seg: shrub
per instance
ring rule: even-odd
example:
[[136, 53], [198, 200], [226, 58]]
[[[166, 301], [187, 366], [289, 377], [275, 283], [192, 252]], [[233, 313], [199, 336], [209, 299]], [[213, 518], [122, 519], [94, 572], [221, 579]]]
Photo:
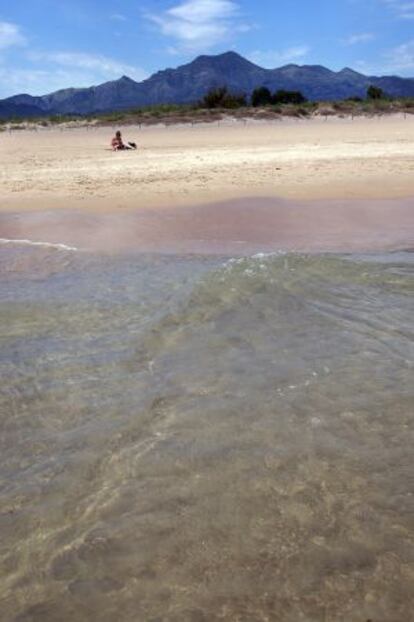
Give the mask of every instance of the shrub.
[[378, 100], [373, 100], [372, 105], [372, 110], [376, 112], [382, 112], [391, 111], [393, 107], [391, 102], [390, 102], [386, 100], [379, 99], [381, 100], [376, 99]]
[[304, 104], [307, 100], [300, 91], [294, 91], [278, 90], [272, 97], [272, 103], [277, 104]]
[[251, 103], [253, 107], [266, 106], [272, 104], [272, 95], [270, 91], [267, 87], [261, 87], [254, 90], [251, 96]]
[[246, 106], [246, 99], [245, 95], [237, 94], [233, 94], [228, 91], [227, 87], [224, 86], [211, 89], [204, 97], [200, 103], [201, 107], [210, 109], [219, 108], [232, 109]]
[[371, 85], [367, 90], [367, 99], [374, 100], [384, 99], [384, 93], [382, 89], [373, 85]]
[[288, 117], [292, 117], [299, 118], [307, 115], [307, 111], [302, 107], [295, 104], [286, 104], [282, 105], [282, 115]]

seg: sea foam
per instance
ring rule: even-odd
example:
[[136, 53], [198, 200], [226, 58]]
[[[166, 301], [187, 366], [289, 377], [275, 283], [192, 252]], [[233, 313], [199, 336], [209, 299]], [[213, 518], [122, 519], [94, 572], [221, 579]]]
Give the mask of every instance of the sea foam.
[[38, 241], [34, 241], [26, 239], [14, 239], [0, 238], [0, 244], [5, 244], [24, 245], [40, 247], [58, 249], [56, 250], [73, 251], [77, 251], [80, 249], [61, 243], [53, 243]]

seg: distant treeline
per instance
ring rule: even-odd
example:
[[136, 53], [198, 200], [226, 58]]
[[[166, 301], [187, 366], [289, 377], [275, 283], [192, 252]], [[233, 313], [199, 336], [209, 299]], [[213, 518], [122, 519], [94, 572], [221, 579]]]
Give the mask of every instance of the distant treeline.
[[234, 118], [247, 119], [276, 119], [282, 117], [308, 118], [312, 116], [356, 116], [386, 114], [400, 112], [414, 115], [414, 98], [389, 98], [379, 87], [369, 86], [365, 99], [357, 96], [343, 100], [323, 102], [308, 101], [300, 91], [279, 90], [272, 94], [266, 86], [255, 89], [249, 98], [242, 94], [234, 94], [225, 86], [212, 89], [196, 104], [165, 104], [84, 115], [64, 114], [52, 115], [28, 119], [18, 118], [0, 119], [0, 129], [23, 129], [26, 124], [38, 127], [46, 127], [63, 125], [76, 126], [135, 124], [142, 125], [161, 123], [168, 125], [179, 123], [197, 123], [219, 121], [230, 113]]
[[[233, 109], [250, 105], [253, 107], [258, 107], [275, 106], [283, 104], [287, 104], [300, 105], [308, 102], [307, 98], [299, 91], [279, 90], [273, 93], [267, 87], [263, 86], [255, 89], [252, 93], [249, 100], [246, 95], [233, 93], [225, 86], [211, 89], [198, 104], [202, 108], [212, 109], [216, 108]], [[385, 94], [382, 89], [371, 85], [367, 90], [366, 99], [371, 100], [388, 100], [392, 99]], [[350, 101], [359, 102], [364, 100], [359, 97], [348, 98]]]
[[226, 86], [214, 88], [209, 91], [199, 103], [200, 107], [209, 109], [218, 108], [232, 109], [242, 107], [246, 107], [250, 104], [254, 107], [283, 104], [303, 104], [308, 100], [298, 91], [279, 90], [272, 94], [267, 87], [261, 87], [254, 90], [249, 101], [246, 95], [231, 93]]

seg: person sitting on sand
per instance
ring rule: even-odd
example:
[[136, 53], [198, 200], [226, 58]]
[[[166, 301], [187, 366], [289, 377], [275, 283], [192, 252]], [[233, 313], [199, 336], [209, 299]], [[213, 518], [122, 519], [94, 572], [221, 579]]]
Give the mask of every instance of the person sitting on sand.
[[128, 144], [127, 145], [123, 143], [122, 136], [121, 132], [118, 130], [115, 135], [111, 142], [112, 149], [115, 151], [121, 150], [136, 149], [137, 147], [136, 143], [132, 142], [128, 142]]

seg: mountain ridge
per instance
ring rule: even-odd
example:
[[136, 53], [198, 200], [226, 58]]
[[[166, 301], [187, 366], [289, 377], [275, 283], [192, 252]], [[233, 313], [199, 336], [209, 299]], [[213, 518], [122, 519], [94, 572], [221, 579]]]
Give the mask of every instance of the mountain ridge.
[[28, 94], [19, 94], [0, 100], [0, 118], [49, 115], [54, 114], [92, 114], [160, 104], [188, 104], [198, 102], [210, 88], [226, 85], [231, 91], [248, 95], [257, 87], [264, 86], [273, 91], [281, 89], [301, 91], [309, 100], [335, 100], [365, 96], [367, 89], [371, 84], [380, 88], [393, 97], [414, 97], [414, 79], [395, 76], [366, 76], [348, 67], [336, 72], [321, 65], [303, 65], [289, 64], [273, 69], [265, 69], [230, 50], [220, 55], [200, 55], [190, 62], [179, 67], [160, 70], [141, 82], [137, 82], [125, 75], [116, 80], [112, 80], [95, 86], [79, 88], [69, 87], [39, 97]]

